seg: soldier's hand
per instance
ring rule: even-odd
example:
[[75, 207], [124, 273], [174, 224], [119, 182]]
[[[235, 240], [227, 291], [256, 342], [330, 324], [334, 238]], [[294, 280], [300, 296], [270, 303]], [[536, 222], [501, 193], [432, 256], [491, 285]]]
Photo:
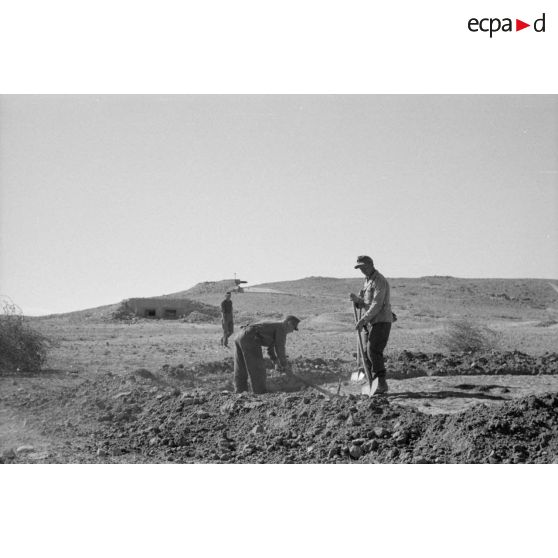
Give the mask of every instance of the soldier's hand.
[[364, 327], [366, 325], [366, 321], [365, 321], [362, 319], [357, 322], [355, 329], [360, 332]]
[[355, 293], [351, 293], [349, 296], [350, 300], [351, 298], [352, 303], [358, 305], [362, 303], [362, 299], [357, 295]]

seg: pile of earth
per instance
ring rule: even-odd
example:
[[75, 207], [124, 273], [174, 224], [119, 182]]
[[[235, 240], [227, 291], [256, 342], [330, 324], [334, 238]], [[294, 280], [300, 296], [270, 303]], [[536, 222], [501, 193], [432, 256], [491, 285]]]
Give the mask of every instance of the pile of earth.
[[[189, 388], [201, 388], [209, 390], [233, 390], [232, 382], [234, 362], [232, 357], [227, 357], [222, 360], [216, 361], [204, 362], [189, 366], [183, 364], [173, 365], [164, 365], [155, 375], [168, 381], [180, 380], [180, 389]], [[294, 371], [303, 375], [311, 375], [312, 382], [320, 384], [325, 383], [332, 383], [347, 382], [355, 368], [354, 363], [336, 359], [308, 358], [301, 357], [292, 359], [291, 363]], [[270, 391], [292, 391], [301, 387], [284, 382], [285, 378], [283, 374], [274, 371], [274, 364], [266, 358], [267, 377], [268, 379], [267, 386]]]
[[[389, 379], [404, 379], [425, 376], [512, 375], [558, 375], [558, 353], [548, 353], [538, 356], [533, 356], [518, 351], [477, 354], [469, 353], [455, 353], [448, 355], [437, 353], [430, 354], [419, 352], [403, 351], [396, 356], [386, 356], [386, 366]], [[180, 365], [163, 367], [160, 372], [161, 376], [181, 377], [189, 382], [190, 387], [202, 387], [208, 389], [232, 389], [231, 381], [233, 370], [233, 360], [231, 356], [219, 361], [201, 363], [191, 366]], [[355, 362], [334, 358], [311, 358], [299, 357], [292, 360], [294, 371], [311, 376], [313, 381], [319, 383], [347, 383], [352, 372], [356, 370]], [[277, 376], [272, 372], [273, 364], [266, 358], [266, 364], [272, 390]], [[276, 388], [282, 389], [286, 386], [279, 383]]]
[[[124, 377], [107, 374], [50, 389], [46, 383], [41, 389], [16, 391], [3, 395], [2, 402], [44, 435], [59, 440], [58, 448], [37, 460], [31, 452], [18, 453], [2, 447], [4, 462], [143, 462], [217, 463], [558, 463], [558, 394], [554, 393], [508, 401], [497, 407], [479, 405], [458, 414], [433, 416], [390, 402], [389, 398], [354, 395], [329, 397], [298, 384], [291, 385], [291, 393], [279, 386], [284, 378], [271, 375], [270, 385], [277, 390], [264, 395], [237, 394], [225, 389], [209, 389], [188, 386], [190, 371], [184, 367], [168, 367], [157, 374], [142, 369]], [[298, 373], [314, 381], [327, 373], [327, 361], [315, 362], [299, 362]], [[203, 364], [206, 375], [211, 376], [211, 367]], [[215, 368], [214, 374], [223, 378], [222, 369]]]
[[548, 352], [542, 355], [534, 356], [518, 351], [475, 353], [468, 352], [446, 354], [438, 353], [429, 354], [420, 352], [403, 351], [397, 355], [386, 359], [389, 375], [394, 378], [401, 379], [417, 376], [472, 375], [549, 375], [558, 374], [558, 353]]

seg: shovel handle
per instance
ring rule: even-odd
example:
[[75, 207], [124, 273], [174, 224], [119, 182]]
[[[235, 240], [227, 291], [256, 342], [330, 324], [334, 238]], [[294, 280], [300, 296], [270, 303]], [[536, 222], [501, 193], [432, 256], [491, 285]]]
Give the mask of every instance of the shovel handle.
[[294, 373], [290, 374], [296, 379], [307, 386], [312, 388], [328, 396], [329, 397], [334, 397], [338, 394], [335, 394], [309, 381]]
[[[373, 384], [372, 383], [372, 375], [367, 363], [366, 359], [360, 331], [357, 330], [357, 334], [359, 346], [366, 375], [369, 385]], [[355, 303], [353, 301], [353, 309], [355, 321], [355, 325], [358, 323], [357, 308]]]

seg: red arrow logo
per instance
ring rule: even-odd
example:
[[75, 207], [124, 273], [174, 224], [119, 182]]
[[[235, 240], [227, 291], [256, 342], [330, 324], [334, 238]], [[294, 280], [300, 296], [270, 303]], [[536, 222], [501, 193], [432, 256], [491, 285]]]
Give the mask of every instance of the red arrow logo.
[[518, 19], [516, 19], [516, 31], [519, 31], [526, 28], [530, 26], [530, 24], [524, 22]]

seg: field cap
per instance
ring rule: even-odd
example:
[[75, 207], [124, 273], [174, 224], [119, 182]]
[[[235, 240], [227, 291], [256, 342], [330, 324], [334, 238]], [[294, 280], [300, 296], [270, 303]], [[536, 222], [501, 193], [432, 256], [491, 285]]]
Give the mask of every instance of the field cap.
[[362, 255], [357, 257], [357, 264], [353, 267], [356, 269], [361, 267], [365, 265], [372, 265], [373, 267], [373, 262], [372, 258], [366, 255]]
[[288, 321], [292, 323], [294, 327], [294, 329], [298, 331], [298, 325], [300, 321], [296, 316], [292, 315], [288, 315], [285, 319], [285, 321]]

